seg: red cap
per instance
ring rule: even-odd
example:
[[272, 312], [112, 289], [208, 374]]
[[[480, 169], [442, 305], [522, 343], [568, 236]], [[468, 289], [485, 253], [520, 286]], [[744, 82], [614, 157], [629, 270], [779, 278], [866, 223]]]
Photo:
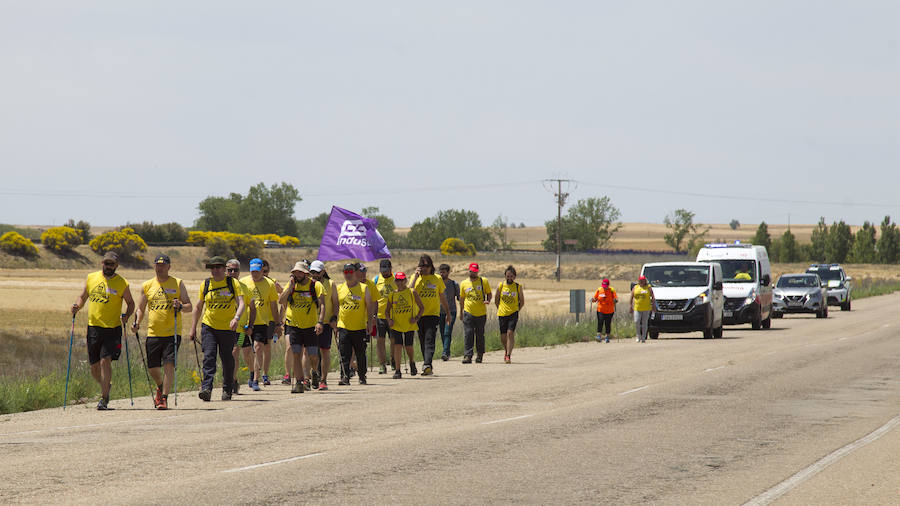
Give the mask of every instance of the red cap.
[[394, 278], [397, 280], [405, 280], [408, 278], [407, 277], [404, 272], [400, 271], [394, 274]]
[[605, 287], [610, 285], [610, 283], [609, 279], [603, 279], [602, 282], [602, 286], [604, 286]]
[[479, 267], [478, 263], [474, 263], [474, 262], [469, 264], [468, 269], [471, 272], [475, 272], [475, 273], [479, 272]]
[[641, 275], [639, 278], [639, 281], [645, 281], [647, 280], [646, 276]]

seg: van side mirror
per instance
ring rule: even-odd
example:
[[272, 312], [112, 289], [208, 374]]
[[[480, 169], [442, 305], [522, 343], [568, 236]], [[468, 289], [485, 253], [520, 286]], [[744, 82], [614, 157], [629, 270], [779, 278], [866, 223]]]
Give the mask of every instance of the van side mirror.
[[771, 279], [769, 275], [768, 274], [764, 274], [761, 279], [762, 285], [767, 286], [771, 283]]
[[848, 275], [845, 279], [846, 282], [849, 282], [853, 280], [853, 278], [849, 276]]
[[723, 290], [723, 285], [722, 281], [716, 281], [713, 286], [714, 290], [720, 291]]

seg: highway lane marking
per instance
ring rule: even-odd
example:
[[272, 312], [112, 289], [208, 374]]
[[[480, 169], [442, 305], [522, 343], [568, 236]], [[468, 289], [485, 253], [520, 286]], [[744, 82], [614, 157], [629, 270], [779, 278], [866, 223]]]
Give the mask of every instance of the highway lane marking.
[[705, 369], [704, 372], [710, 372], [723, 369], [727, 366], [723, 365], [722, 365], [717, 367]]
[[900, 415], [897, 415], [885, 424], [871, 433], [833, 452], [787, 479], [749, 501], [743, 506], [756, 506], [767, 505], [785, 494], [813, 476], [856, 450], [865, 446], [880, 438], [895, 428], [900, 424]]
[[506, 422], [528, 418], [534, 416], [532, 413], [524, 415], [508, 418], [497, 420], [490, 421], [486, 422], [482, 422], [483, 425], [487, 425]]
[[847, 337], [842, 337], [838, 339], [838, 341], [842, 341], [848, 339]]
[[645, 389], [649, 388], [649, 385], [645, 385], [640, 387], [625, 391], [618, 394], [620, 396], [628, 395]]
[[230, 473], [249, 470], [292, 462], [319, 456], [325, 454], [325, 452], [317, 452], [315, 453], [293, 457], [276, 461], [269, 462], [231, 469], [220, 471], [220, 473]]

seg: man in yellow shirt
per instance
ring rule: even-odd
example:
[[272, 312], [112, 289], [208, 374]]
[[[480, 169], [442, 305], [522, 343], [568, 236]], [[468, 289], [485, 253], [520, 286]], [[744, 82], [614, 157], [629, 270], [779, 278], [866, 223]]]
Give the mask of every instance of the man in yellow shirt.
[[[376, 348], [380, 365], [379, 374], [386, 374], [387, 370], [386, 363], [386, 357], [385, 342], [390, 329], [385, 311], [390, 295], [399, 289], [392, 273], [392, 264], [390, 259], [382, 259], [380, 262], [380, 272], [375, 281], [375, 290], [372, 295], [377, 297], [378, 308], [377, 313], [376, 328], [377, 336]], [[392, 352], [392, 362], [394, 362], [393, 357]]]
[[[254, 364], [255, 381], [251, 388], [258, 391], [260, 374], [264, 385], [271, 385], [269, 378], [269, 368], [271, 360], [271, 339], [274, 333], [280, 336], [283, 328], [280, 322], [280, 311], [278, 305], [278, 294], [273, 281], [263, 275], [262, 271], [263, 263], [261, 259], [255, 258], [249, 262], [250, 275], [239, 280], [250, 290], [252, 302], [256, 309], [256, 316], [255, 321], [251, 322], [252, 328], [251, 334], [256, 358]], [[279, 323], [275, 322], [275, 317], [279, 318]]]
[[334, 311], [334, 304], [332, 295], [336, 290], [336, 284], [330, 279], [323, 262], [316, 260], [310, 264], [310, 276], [322, 286], [325, 309], [323, 317], [324, 326], [322, 333], [318, 335], [318, 357], [313, 357], [311, 367], [313, 371], [312, 380], [313, 385], [318, 376], [319, 383], [318, 390], [327, 390], [327, 377], [331, 363], [330, 351], [336, 329], [337, 317]]
[[292, 349], [294, 383], [291, 393], [301, 393], [312, 386], [312, 373], [304, 368], [304, 361], [311, 370], [313, 358], [318, 356], [318, 337], [324, 330], [325, 304], [322, 285], [310, 277], [309, 266], [304, 262], [295, 262], [287, 288], [279, 297], [279, 303], [286, 306], [285, 319], [286, 346]]
[[[249, 375], [248, 386], [252, 388], [254, 379], [253, 368], [254, 364], [253, 343], [251, 336], [252, 325], [249, 323], [256, 320], [256, 306], [251, 303], [252, 297], [247, 286], [239, 282], [241, 269], [240, 261], [233, 258], [226, 261], [226, 275], [239, 283], [241, 293], [246, 309], [242, 315], [237, 328], [237, 337], [232, 352], [234, 360], [234, 381], [233, 394], [239, 394], [240, 383], [238, 377], [240, 358], [240, 353], [243, 354], [244, 361], [251, 370]], [[258, 385], [255, 390], [259, 390]]]
[[365, 341], [370, 331], [374, 330], [374, 321], [376, 313], [376, 307], [370, 291], [364, 284], [360, 283], [356, 265], [349, 263], [344, 265], [343, 271], [345, 282], [337, 286], [336, 290], [332, 294], [332, 303], [337, 312], [338, 344], [341, 356], [341, 379], [338, 385], [349, 385], [351, 355], [355, 353], [360, 366], [358, 372], [360, 385], [366, 384], [366, 364]]
[[463, 364], [468, 364], [472, 362], [473, 352], [477, 350], [476, 363], [482, 363], [485, 350], [484, 331], [486, 320], [486, 304], [490, 303], [492, 295], [490, 285], [487, 280], [479, 276], [479, 264], [471, 263], [468, 268], [469, 278], [460, 283], [460, 319], [463, 323], [465, 340]]
[[221, 357], [223, 376], [222, 401], [231, 400], [234, 380], [234, 366], [232, 352], [236, 337], [236, 331], [245, 308], [240, 281], [226, 276], [225, 259], [217, 256], [210, 259], [205, 266], [210, 269], [211, 277], [206, 279], [201, 286], [198, 298], [198, 302], [193, 311], [193, 320], [189, 336], [192, 341], [196, 340], [197, 324], [201, 322], [201, 342], [204, 356], [203, 361], [203, 376], [199, 398], [206, 402], [210, 401], [212, 388], [216, 372], [216, 354]]
[[430, 255], [425, 254], [420, 257], [418, 266], [410, 282], [411, 287], [420, 297], [425, 307], [424, 314], [418, 322], [418, 334], [420, 346], [423, 356], [423, 365], [422, 376], [428, 376], [433, 374], [432, 360], [435, 351], [437, 330], [440, 323], [440, 313], [445, 313], [445, 322], [449, 315], [448, 304], [444, 294], [445, 286], [441, 277], [435, 274], [435, 269]]
[[[118, 255], [110, 250], [104, 254], [101, 265], [101, 270], [88, 275], [83, 291], [71, 308], [73, 316], [90, 300], [87, 335], [87, 346], [92, 375], [101, 387], [101, 397], [97, 406], [98, 411], [108, 409], [111, 375], [111, 361], [119, 358], [121, 351], [123, 332], [122, 324], [127, 321], [136, 307], [130, 291], [128, 282], [116, 273], [118, 265]], [[121, 311], [123, 300], [127, 306], [124, 315]]]
[[[169, 276], [171, 261], [167, 255], [161, 254], [154, 259], [155, 277], [143, 283], [131, 331], [138, 333], [145, 311], [148, 315], [148, 328], [146, 337], [147, 367], [157, 386], [154, 402], [154, 407], [161, 410], [167, 409], [167, 396], [173, 385], [177, 350], [180, 346], [181, 340], [182, 318], [178, 318], [176, 330], [175, 313], [191, 313], [192, 304], [182, 280]], [[161, 375], [160, 368], [164, 363], [165, 372]]]

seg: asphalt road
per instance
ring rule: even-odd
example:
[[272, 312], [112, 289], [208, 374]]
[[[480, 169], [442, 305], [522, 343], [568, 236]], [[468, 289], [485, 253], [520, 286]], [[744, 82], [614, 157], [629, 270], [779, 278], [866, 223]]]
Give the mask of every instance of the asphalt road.
[[657, 342], [584, 343], [548, 349], [518, 349], [507, 366], [498, 354], [487, 354], [485, 364], [436, 363], [436, 376], [396, 379], [371, 373], [368, 386], [338, 387], [334, 377], [330, 391], [292, 395], [281, 384], [236, 397], [232, 402], [201, 403], [195, 392], [180, 394], [177, 409], [155, 412], [149, 398], [113, 402], [114, 411], [96, 412], [92, 405], [0, 416], [0, 503], [379, 503], [434, 504], [485, 503], [704, 504], [900, 504], [900, 386], [899, 295], [855, 301], [852, 312], [833, 311], [826, 321], [800, 315], [774, 321], [771, 331], [727, 326], [724, 340], [703, 340], [694, 335], [665, 335]]

